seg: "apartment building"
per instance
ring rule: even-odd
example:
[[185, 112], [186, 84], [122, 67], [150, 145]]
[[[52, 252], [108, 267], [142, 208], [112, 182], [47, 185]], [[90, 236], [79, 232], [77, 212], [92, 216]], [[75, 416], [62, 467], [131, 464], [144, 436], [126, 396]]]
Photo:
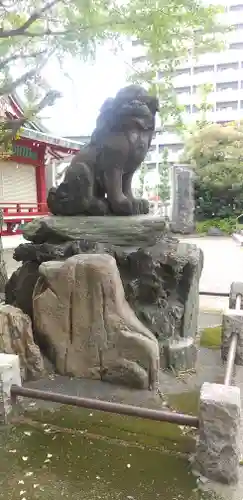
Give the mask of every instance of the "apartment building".
[[[204, 84], [212, 83], [212, 91], [208, 97], [213, 109], [207, 113], [207, 119], [214, 122], [223, 123], [230, 121], [243, 119], [243, 0], [240, 4], [235, 0], [221, 0], [220, 4], [225, 6], [225, 11], [222, 15], [222, 21], [233, 26], [233, 30], [227, 35], [227, 49], [219, 53], [211, 53], [202, 55], [197, 61], [188, 59], [176, 72], [174, 79], [174, 85], [179, 103], [185, 106], [184, 118], [186, 122], [193, 122], [199, 118], [197, 105], [199, 100], [198, 89]], [[182, 140], [176, 133], [162, 133], [158, 128], [149, 153], [146, 162], [150, 172], [150, 179], [157, 177], [156, 173], [159, 159], [164, 147], [168, 148], [170, 163], [177, 162], [182, 149]], [[144, 48], [134, 39], [131, 50], [133, 67], [137, 69], [142, 68], [146, 57]]]

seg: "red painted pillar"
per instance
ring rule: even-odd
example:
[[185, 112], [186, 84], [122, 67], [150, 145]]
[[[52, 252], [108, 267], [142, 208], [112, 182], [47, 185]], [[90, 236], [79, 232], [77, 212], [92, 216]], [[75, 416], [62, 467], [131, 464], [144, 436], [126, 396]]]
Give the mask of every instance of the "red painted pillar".
[[37, 199], [39, 207], [38, 206], [38, 211], [43, 212], [47, 211], [46, 210], [46, 187], [45, 168], [45, 164], [43, 163], [36, 166], [36, 181], [37, 195]]

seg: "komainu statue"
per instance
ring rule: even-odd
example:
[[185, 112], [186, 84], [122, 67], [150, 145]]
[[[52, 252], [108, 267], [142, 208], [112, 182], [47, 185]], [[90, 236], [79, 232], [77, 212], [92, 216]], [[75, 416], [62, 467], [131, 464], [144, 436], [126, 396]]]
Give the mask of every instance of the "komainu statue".
[[156, 97], [150, 96], [146, 90], [137, 85], [130, 85], [120, 90], [115, 97], [107, 99], [101, 108], [90, 142], [77, 153], [66, 170], [63, 182], [56, 188], [50, 188], [47, 201], [50, 211], [56, 215], [124, 215], [147, 214], [149, 209], [147, 200], [134, 198], [131, 187], [132, 176], [144, 160], [150, 146], [155, 127], [155, 116], [158, 109], [158, 101]]

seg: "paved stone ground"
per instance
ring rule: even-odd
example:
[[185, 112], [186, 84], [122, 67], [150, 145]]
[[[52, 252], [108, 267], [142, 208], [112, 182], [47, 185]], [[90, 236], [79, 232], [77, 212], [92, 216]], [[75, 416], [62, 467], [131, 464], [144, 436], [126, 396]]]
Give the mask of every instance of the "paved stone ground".
[[204, 267], [200, 282], [200, 291], [228, 292], [232, 281], [243, 281], [243, 248], [236, 243], [231, 237], [187, 237], [182, 240], [190, 243], [195, 244], [201, 248], [204, 254]]

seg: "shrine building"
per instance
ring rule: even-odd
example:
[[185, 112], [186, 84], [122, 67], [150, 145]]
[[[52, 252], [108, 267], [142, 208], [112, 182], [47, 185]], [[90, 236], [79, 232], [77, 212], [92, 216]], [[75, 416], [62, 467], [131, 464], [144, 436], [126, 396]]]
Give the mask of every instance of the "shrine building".
[[[13, 142], [12, 155], [0, 158], [0, 207], [3, 211], [4, 221], [4, 226], [2, 230], [2, 235], [9, 235], [21, 233], [21, 229], [24, 224], [49, 212], [46, 203], [47, 192], [50, 187], [55, 184], [55, 166], [68, 158], [72, 157], [80, 148], [80, 144], [74, 141], [51, 136], [38, 120], [34, 119], [33, 121], [29, 121], [21, 131], [21, 137]], [[23, 117], [23, 112], [17, 100], [16, 96], [9, 96], [0, 102], [0, 116], [16, 119]]]

